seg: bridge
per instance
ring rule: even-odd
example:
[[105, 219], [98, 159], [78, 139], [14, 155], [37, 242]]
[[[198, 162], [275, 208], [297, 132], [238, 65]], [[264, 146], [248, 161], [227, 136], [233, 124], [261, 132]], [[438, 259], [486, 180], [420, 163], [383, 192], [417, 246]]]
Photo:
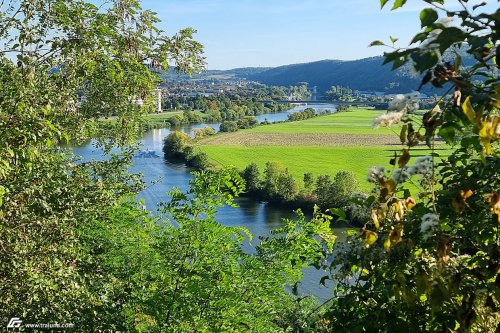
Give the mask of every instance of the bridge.
[[273, 102], [281, 104], [332, 104], [337, 105], [368, 106], [372, 106], [379, 109], [385, 109], [388, 107], [388, 103], [376, 102], [365, 102], [349, 101], [327, 100], [271, 100], [264, 100], [260, 102], [269, 103]]

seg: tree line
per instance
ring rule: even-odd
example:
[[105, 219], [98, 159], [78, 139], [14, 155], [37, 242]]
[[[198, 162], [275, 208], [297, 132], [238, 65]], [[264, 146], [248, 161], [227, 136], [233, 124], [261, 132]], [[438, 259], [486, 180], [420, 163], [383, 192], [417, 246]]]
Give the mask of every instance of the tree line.
[[[134, 198], [145, 187], [139, 175], [129, 172], [143, 116], [150, 107], [133, 102], [134, 97], [153, 104], [149, 94], [158, 84], [155, 70], [164, 70], [173, 62], [178, 70], [191, 71], [203, 68], [202, 46], [193, 39], [194, 29], [185, 29], [169, 37], [155, 27], [156, 14], [142, 9], [137, 1], [117, 1], [98, 4], [78, 0], [50, 1], [23, 0], [0, 4], [0, 126], [0, 318], [17, 325], [49, 323], [72, 323], [74, 331], [177, 332], [209, 331], [258, 332], [424, 332], [493, 332], [498, 329], [500, 181], [499, 172], [500, 92], [498, 74], [498, 9], [489, 12], [483, 4], [460, 1], [461, 7], [446, 7], [444, 0], [427, 0], [419, 16], [422, 28], [408, 48], [395, 48], [392, 37], [385, 58], [396, 69], [410, 62], [422, 76], [422, 85], [447, 86], [449, 91], [436, 106], [416, 120], [398, 117], [408, 111], [410, 100], [395, 106], [390, 117], [404, 119], [399, 137], [405, 147], [391, 162], [393, 169], [373, 168], [368, 172], [375, 191], [357, 201], [370, 213], [362, 228], [350, 228], [347, 241], [337, 245], [331, 227], [334, 220], [348, 219], [339, 209], [325, 215], [316, 210], [310, 221], [299, 211], [296, 219], [288, 220], [271, 236], [255, 240], [245, 227], [225, 227], [216, 221], [216, 207], [234, 204], [234, 198], [247, 190], [244, 180], [235, 169], [197, 171], [186, 193], [173, 189], [170, 200], [161, 204], [158, 216], [144, 210]], [[297, 196], [297, 184], [286, 169], [268, 162], [262, 177], [255, 166], [247, 167], [248, 190], [265, 188], [283, 201]], [[323, 269], [326, 275], [318, 282], [335, 281], [330, 300], [319, 305], [314, 298], [294, 295], [304, 267]], [[303, 186], [320, 200], [328, 200], [349, 183], [347, 175], [319, 179], [306, 174]], [[106, 158], [84, 162], [59, 144], [92, 141], [105, 152]], [[452, 64], [440, 61], [445, 50], [463, 47], [475, 60], [474, 66], [463, 68], [458, 51]], [[437, 157], [436, 140], [456, 143], [448, 156]], [[414, 147], [426, 143], [433, 153], [424, 158], [415, 158]], [[390, 2], [395, 10], [407, 2], [381, 0], [382, 8]], [[254, 242], [255, 254], [242, 251], [247, 242]], [[87, 99], [80, 104], [75, 100], [82, 90]], [[101, 120], [115, 115], [113, 123]], [[418, 195], [408, 182], [419, 187]]]

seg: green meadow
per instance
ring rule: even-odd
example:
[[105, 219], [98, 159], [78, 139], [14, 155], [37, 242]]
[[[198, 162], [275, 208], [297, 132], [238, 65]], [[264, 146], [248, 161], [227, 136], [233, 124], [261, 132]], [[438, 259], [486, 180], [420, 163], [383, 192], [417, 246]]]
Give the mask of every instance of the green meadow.
[[399, 127], [391, 128], [373, 128], [372, 123], [373, 119], [386, 111], [356, 108], [352, 108], [348, 111], [329, 115], [321, 116], [301, 121], [289, 122], [261, 126], [248, 130], [248, 132], [269, 133], [331, 133], [346, 134], [350, 133], [355, 134], [393, 134], [399, 130]]
[[[384, 112], [362, 109], [354, 109], [353, 111], [317, 117], [308, 120], [260, 126], [249, 130], [241, 130], [235, 133], [219, 134], [214, 137], [200, 140], [197, 145], [197, 149], [207, 153], [211, 162], [217, 165], [232, 165], [242, 169], [252, 162], [256, 162], [262, 173], [266, 162], [271, 161], [278, 162], [289, 169], [290, 173], [301, 183], [304, 173], [312, 172], [315, 177], [322, 174], [327, 174], [333, 176], [339, 171], [344, 170], [352, 172], [365, 190], [371, 189], [371, 184], [366, 182], [367, 169], [373, 166], [383, 166], [390, 167], [389, 160], [394, 157], [394, 153], [399, 153], [402, 147], [399, 142], [400, 127], [373, 129], [371, 125], [373, 118]], [[326, 142], [315, 142], [313, 134], [321, 134], [326, 137], [344, 139], [339, 146], [336, 139], [332, 139], [330, 144]], [[412, 158], [429, 154], [429, 150], [424, 145], [412, 149]], [[249, 145], [244, 138], [252, 139], [254, 135], [261, 137], [267, 133], [270, 140], [264, 143], [258, 141]], [[305, 145], [290, 144], [292, 135], [295, 143], [302, 135], [306, 141]], [[384, 139], [390, 136], [392, 143], [382, 145], [378, 143], [383, 135]], [[448, 150], [442, 150], [444, 156]], [[347, 138], [348, 144], [344, 144]]]

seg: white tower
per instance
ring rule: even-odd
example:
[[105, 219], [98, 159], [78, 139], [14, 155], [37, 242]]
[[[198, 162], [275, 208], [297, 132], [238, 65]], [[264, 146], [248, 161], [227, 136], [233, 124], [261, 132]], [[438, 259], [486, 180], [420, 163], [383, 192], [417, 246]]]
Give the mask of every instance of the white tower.
[[157, 98], [156, 107], [157, 105], [156, 111], [157, 113], [161, 113], [162, 111], [162, 90], [160, 89], [155, 89], [155, 91], [157, 94]]

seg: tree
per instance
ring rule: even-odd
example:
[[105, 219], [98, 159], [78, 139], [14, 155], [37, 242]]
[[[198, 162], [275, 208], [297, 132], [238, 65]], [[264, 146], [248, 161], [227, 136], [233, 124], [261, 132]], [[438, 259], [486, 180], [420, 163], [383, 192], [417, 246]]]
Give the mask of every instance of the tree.
[[314, 183], [314, 177], [312, 173], [310, 172], [306, 173], [305, 173], [303, 177], [304, 187], [305, 189], [309, 191], [312, 190]]
[[316, 195], [318, 205], [321, 209], [325, 210], [333, 207], [331, 203], [331, 199], [334, 194], [332, 192], [332, 181], [330, 175], [321, 175], [317, 177], [315, 186], [314, 190], [314, 194]]
[[353, 173], [346, 171], [339, 171], [334, 177], [332, 184], [331, 192], [331, 196], [332, 206], [330, 207], [346, 208], [351, 201], [353, 195], [361, 190], [361, 186], [357, 181]]
[[[192, 39], [193, 29], [185, 29], [170, 38], [154, 26], [158, 18], [150, 11], [142, 10], [137, 1], [113, 1], [100, 6], [90, 2], [72, 0], [22, 1], [0, 2], [0, 126], [0, 293], [0, 318], [23, 317], [27, 322], [50, 323], [73, 323], [81, 331], [113, 330], [118, 314], [110, 310], [120, 299], [113, 299], [116, 290], [112, 280], [83, 240], [81, 231], [99, 221], [106, 221], [123, 196], [136, 193], [142, 187], [138, 177], [127, 172], [133, 150], [127, 144], [134, 143], [142, 114], [146, 113], [152, 98], [151, 93], [158, 83], [154, 69], [166, 69], [169, 61], [175, 63], [177, 68], [186, 71], [198, 69], [202, 65], [201, 46]], [[113, 147], [123, 147], [122, 154], [109, 156], [105, 160], [82, 163], [69, 156], [69, 151], [57, 147], [61, 142], [82, 143], [92, 139], [109, 153]], [[113, 121], [101, 120], [112, 115]]]
[[234, 121], [225, 121], [221, 123], [220, 128], [220, 132], [235, 132], [238, 130], [238, 126], [236, 122]]
[[253, 128], [257, 126], [259, 121], [252, 116], [246, 116], [240, 119], [239, 119], [237, 123], [238, 129], [244, 129]]
[[278, 202], [290, 202], [295, 199], [299, 191], [298, 186], [289, 171], [278, 163], [276, 162], [267, 162], [265, 168], [264, 174], [263, 189], [270, 200]]
[[246, 184], [246, 190], [251, 193], [259, 191], [261, 188], [260, 172], [258, 167], [256, 163], [251, 163], [243, 170], [242, 177], [245, 180]]
[[[368, 177], [375, 185], [374, 195], [362, 201], [371, 212], [371, 218], [359, 232], [352, 231], [347, 250], [338, 252], [330, 267], [337, 269], [333, 278], [339, 280], [337, 290], [325, 316], [329, 330], [394, 332], [399, 331], [419, 332], [424, 331], [494, 332], [498, 330], [499, 314], [499, 263], [500, 169], [500, 84], [498, 76], [499, 28], [500, 8], [491, 12], [481, 11], [486, 4], [473, 1], [459, 1], [460, 8], [447, 8], [444, 1], [424, 1], [429, 6], [420, 12], [422, 31], [415, 36], [408, 48], [398, 48], [385, 54], [385, 61], [395, 69], [409, 63], [423, 76], [420, 88], [427, 84], [445, 88], [443, 95], [432, 109], [421, 116], [411, 114], [416, 108], [414, 95], [400, 96], [389, 105], [389, 113], [375, 123], [388, 118], [402, 120], [400, 139], [405, 147], [392, 161], [393, 171], [381, 167], [369, 169]], [[439, 156], [438, 137], [452, 145], [450, 156]], [[413, 148], [424, 142], [432, 152], [429, 156], [417, 157]], [[462, 66], [461, 55], [465, 52], [473, 56], [476, 62], [470, 66]], [[406, 1], [393, 1], [393, 10], [404, 6]], [[382, 8], [390, 1], [381, 0]], [[371, 45], [385, 45], [380, 40]], [[391, 37], [391, 45], [398, 40]], [[406, 185], [413, 182], [413, 188]], [[444, 58], [455, 59], [448, 62]]]
[[178, 131], [172, 131], [163, 141], [163, 151], [166, 158], [173, 158], [182, 159], [184, 156], [184, 149], [192, 139], [188, 134]]

